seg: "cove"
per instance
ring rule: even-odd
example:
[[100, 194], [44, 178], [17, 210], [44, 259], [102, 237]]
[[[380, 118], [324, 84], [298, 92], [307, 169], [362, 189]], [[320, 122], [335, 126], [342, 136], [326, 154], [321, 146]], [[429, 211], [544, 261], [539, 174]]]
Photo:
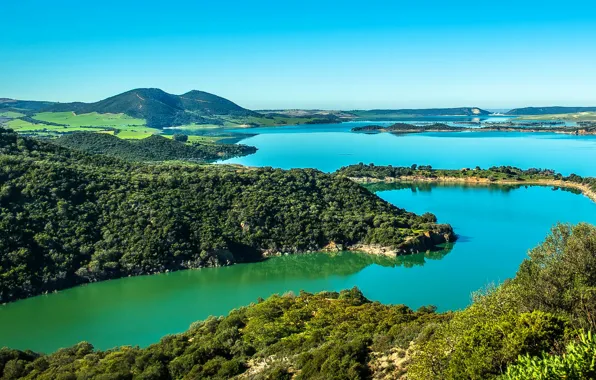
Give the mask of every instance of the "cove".
[[183, 331], [193, 322], [214, 315], [223, 315], [231, 310], [275, 293], [307, 291], [340, 290], [358, 286], [369, 299], [392, 304], [403, 303], [413, 308], [431, 304], [442, 310], [460, 309], [469, 304], [471, 293], [491, 283], [497, 283], [514, 275], [527, 250], [541, 241], [555, 222], [596, 222], [596, 205], [584, 196], [548, 187], [478, 187], [457, 185], [411, 184], [406, 186], [395, 184], [375, 188], [378, 195], [389, 202], [418, 213], [431, 211], [442, 221], [451, 223], [460, 237], [459, 241], [443, 251], [391, 259], [355, 253], [296, 255], [274, 258], [263, 262], [106, 281], [11, 303], [0, 307], [0, 346], [48, 352], [86, 340], [102, 350], [121, 345], [146, 346], [159, 340], [162, 336]]
[[[592, 164], [596, 159], [596, 136], [580, 136], [549, 133], [489, 132], [446, 132], [397, 135], [388, 133], [368, 134], [348, 132], [353, 127], [372, 123], [352, 122], [339, 124], [264, 128], [253, 128], [239, 131], [258, 135], [244, 139], [240, 143], [255, 146], [259, 149], [252, 155], [230, 159], [222, 162], [252, 166], [269, 166], [286, 169], [297, 168], [314, 168], [327, 172], [332, 172], [344, 166], [361, 162], [379, 165], [409, 166], [413, 164], [431, 165], [436, 168], [447, 169], [456, 169], [479, 166], [483, 168], [505, 165], [527, 168], [549, 168], [566, 175], [573, 173], [583, 176], [596, 176], [596, 170]], [[379, 125], [389, 125], [393, 122], [373, 122]]]

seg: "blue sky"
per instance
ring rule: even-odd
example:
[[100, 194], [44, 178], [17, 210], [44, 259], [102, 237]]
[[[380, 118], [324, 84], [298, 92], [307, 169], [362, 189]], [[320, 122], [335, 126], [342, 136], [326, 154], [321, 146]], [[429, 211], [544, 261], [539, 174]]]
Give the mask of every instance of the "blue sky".
[[280, 1], [124, 1], [105, 0], [101, 2], [20, 0], [0, 4], [0, 97], [65, 101], [95, 101], [136, 87], [158, 87], [175, 94], [197, 89], [221, 95], [249, 108], [380, 108], [478, 106], [486, 108], [505, 108], [532, 105], [596, 105], [596, 6], [587, 1], [507, 1], [492, 2], [470, 1]]

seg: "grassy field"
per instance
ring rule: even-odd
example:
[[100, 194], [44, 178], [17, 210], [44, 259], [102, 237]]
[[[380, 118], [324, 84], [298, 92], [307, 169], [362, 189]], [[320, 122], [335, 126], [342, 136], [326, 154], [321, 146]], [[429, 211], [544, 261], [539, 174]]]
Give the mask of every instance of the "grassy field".
[[52, 132], [61, 133], [79, 131], [102, 131], [101, 127], [73, 127], [55, 126], [43, 124], [39, 124], [33, 123], [19, 119], [14, 119], [4, 123], [7, 127], [12, 129], [17, 132], [25, 133], [42, 132]]
[[[146, 127], [143, 125], [138, 125], [100, 126], [91, 127], [74, 126], [70, 125], [65, 127], [62, 126], [32, 123], [31, 122], [19, 119], [13, 119], [5, 123], [6, 127], [15, 130], [16, 132], [23, 133], [47, 136], [48, 135], [58, 135], [64, 133], [68, 133], [80, 131], [84, 131], [108, 133], [114, 134], [114, 131], [104, 128], [116, 128], [119, 130], [117, 136], [124, 139], [141, 139], [161, 132], [158, 129]], [[52, 121], [56, 123], [58, 121]]]
[[100, 114], [96, 113], [82, 114], [78, 115], [72, 112], [45, 112], [36, 114], [33, 118], [37, 120], [61, 124], [65, 124], [71, 127], [84, 127], [91, 126], [112, 127], [117, 128], [131, 126], [143, 126], [146, 124], [144, 119], [136, 119], [123, 114]]
[[[107, 132], [112, 133], [123, 139], [140, 139], [161, 133], [159, 129], [147, 127], [144, 119], [133, 118], [124, 114], [105, 114], [91, 113], [78, 115], [72, 112], [46, 112], [35, 114], [31, 119], [21, 120], [22, 114], [15, 112], [0, 113], [0, 117], [12, 119], [4, 122], [5, 126], [18, 132], [32, 135], [49, 136], [80, 131]], [[222, 129], [221, 137], [218, 132], [214, 131], [212, 136], [189, 136], [189, 141], [216, 142], [222, 139], [229, 139], [223, 128], [237, 128], [257, 126], [275, 126], [304, 124], [317, 118], [303, 117], [281, 116], [261, 117], [252, 116], [239, 118], [233, 117], [222, 117], [225, 125], [201, 124], [193, 124], [177, 127], [182, 134], [186, 130], [213, 130]], [[42, 122], [61, 124], [56, 126], [44, 124]]]
[[596, 112], [578, 112], [580, 113], [560, 114], [533, 115], [525, 116], [521, 116], [516, 119], [518, 120], [557, 120], [580, 121], [596, 121]]
[[24, 114], [12, 111], [8, 111], [4, 112], [0, 112], [0, 117], [9, 118], [16, 118], [25, 116]]
[[142, 139], [150, 136], [154, 134], [159, 134], [160, 132], [158, 129], [141, 126], [119, 127], [119, 132], [115, 135], [120, 138], [125, 139]]
[[[223, 139], [229, 138], [228, 137], [220, 136], [201, 136], [189, 135], [188, 137], [188, 141], [189, 143], [193, 142], [210, 143], [215, 143]], [[164, 137], [169, 139], [173, 138], [173, 135], [161, 135]]]

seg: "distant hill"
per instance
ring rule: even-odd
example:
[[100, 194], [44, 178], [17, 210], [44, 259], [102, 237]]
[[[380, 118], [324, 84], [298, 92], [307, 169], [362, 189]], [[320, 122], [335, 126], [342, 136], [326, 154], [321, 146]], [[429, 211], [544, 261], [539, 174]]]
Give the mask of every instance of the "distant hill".
[[551, 106], [546, 107], [529, 107], [513, 109], [507, 112], [506, 115], [536, 115], [559, 114], [563, 114], [583, 112], [596, 112], [596, 107], [573, 107]]
[[197, 143], [187, 144], [156, 135], [141, 140], [125, 140], [109, 134], [88, 132], [80, 132], [60, 137], [52, 142], [61, 146], [92, 154], [102, 154], [130, 161], [167, 161], [176, 160], [202, 162], [256, 153], [256, 148], [244, 145]]
[[226, 99], [212, 94], [200, 91], [191, 91], [182, 95], [174, 95], [155, 88], [151, 89], [136, 89], [93, 103], [84, 103], [78, 102], [53, 104], [42, 111], [57, 112], [71, 111], [77, 113], [122, 113], [135, 118], [145, 119], [148, 127], [161, 128], [195, 123], [200, 124], [224, 124], [218, 116], [246, 117], [251, 116], [260, 116], [258, 113], [245, 109]]
[[378, 118], [379, 117], [419, 116], [482, 116], [491, 114], [491, 112], [475, 107], [460, 107], [458, 108], [442, 108], [420, 109], [385, 109], [363, 110], [358, 110], [348, 111], [349, 113], [361, 118], [368, 117]]
[[32, 112], [36, 112], [54, 105], [54, 102], [40, 101], [34, 101], [18, 100], [6, 98], [0, 98], [0, 110], [6, 110]]

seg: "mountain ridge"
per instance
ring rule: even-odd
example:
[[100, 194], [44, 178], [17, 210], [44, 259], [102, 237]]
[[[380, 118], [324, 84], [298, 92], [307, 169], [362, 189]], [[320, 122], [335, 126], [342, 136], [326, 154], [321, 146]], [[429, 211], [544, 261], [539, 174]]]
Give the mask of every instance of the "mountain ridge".
[[92, 103], [75, 102], [69, 103], [57, 103], [42, 110], [48, 112], [61, 112], [70, 111], [78, 113], [122, 113], [132, 117], [145, 119], [149, 127], [161, 128], [195, 123], [200, 124], [223, 124], [216, 116], [260, 116], [259, 114], [244, 108], [224, 98], [203, 91], [193, 90], [181, 95], [175, 95], [156, 88], [138, 88]]

